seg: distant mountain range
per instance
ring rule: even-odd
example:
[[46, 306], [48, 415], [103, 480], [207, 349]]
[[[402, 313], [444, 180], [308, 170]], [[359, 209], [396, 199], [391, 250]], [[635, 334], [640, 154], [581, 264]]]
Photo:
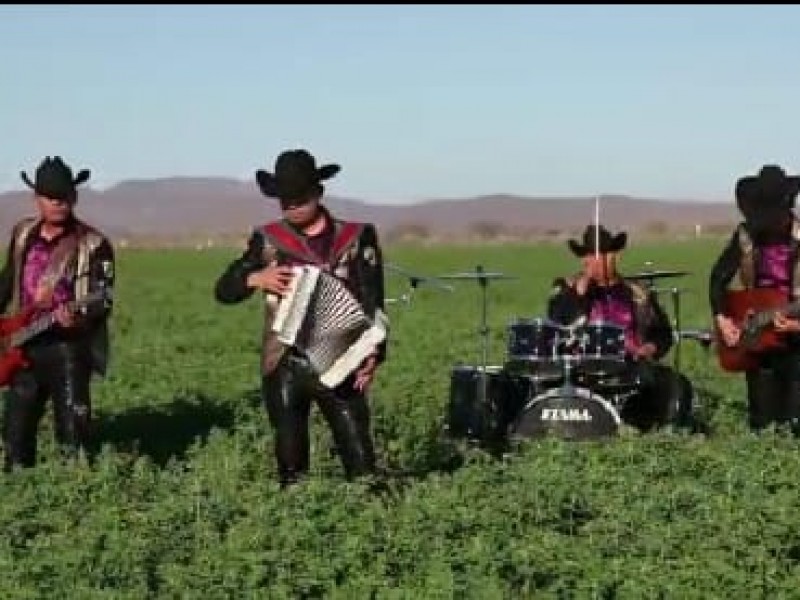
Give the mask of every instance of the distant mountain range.
[[[197, 239], [242, 236], [256, 225], [279, 215], [277, 203], [261, 195], [254, 184], [225, 178], [167, 178], [150, 180], [129, 180], [101, 192], [88, 188], [82, 190], [78, 207], [79, 213], [117, 239]], [[404, 232], [412, 234], [449, 237], [473, 235], [552, 235], [579, 231], [592, 220], [594, 213], [594, 197], [527, 197], [499, 194], [461, 199], [439, 199], [404, 205], [387, 205], [337, 197], [327, 197], [325, 201], [334, 213], [346, 218], [370, 221], [376, 224], [384, 237], [398, 236]], [[676, 201], [610, 195], [601, 197], [601, 220], [619, 229], [659, 231], [693, 231], [696, 225], [707, 228], [724, 228], [737, 220], [734, 202], [712, 202]], [[30, 192], [24, 191], [0, 193], [0, 220], [6, 234], [17, 220], [32, 211]]]

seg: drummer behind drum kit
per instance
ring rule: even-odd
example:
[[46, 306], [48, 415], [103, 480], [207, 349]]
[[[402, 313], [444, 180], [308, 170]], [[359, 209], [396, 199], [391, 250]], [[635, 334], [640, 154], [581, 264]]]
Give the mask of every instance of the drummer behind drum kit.
[[[628, 399], [634, 396], [640, 388], [639, 377], [627, 368], [624, 329], [612, 323], [579, 321], [565, 326], [544, 318], [518, 318], [508, 325], [506, 362], [502, 365], [488, 365], [487, 291], [489, 280], [506, 280], [514, 278], [498, 272], [487, 272], [479, 265], [475, 271], [438, 276], [443, 280], [476, 280], [483, 292], [479, 334], [482, 339], [482, 357], [479, 365], [456, 365], [451, 369], [450, 395], [445, 426], [448, 435], [489, 446], [551, 434], [566, 439], [592, 439], [617, 435], [622, 422], [620, 412]], [[680, 331], [680, 288], [671, 288], [677, 341], [673, 356], [678, 371], [681, 339], [694, 339], [707, 347], [712, 341], [711, 333], [700, 330]], [[649, 270], [624, 279], [643, 281], [655, 293], [662, 292], [652, 287], [655, 279], [684, 276], [683, 272]]]

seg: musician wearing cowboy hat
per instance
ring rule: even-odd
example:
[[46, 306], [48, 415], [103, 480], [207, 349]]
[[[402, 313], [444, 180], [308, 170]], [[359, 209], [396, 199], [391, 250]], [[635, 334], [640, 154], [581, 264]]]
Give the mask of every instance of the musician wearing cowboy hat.
[[13, 374], [6, 397], [3, 436], [5, 451], [5, 470], [33, 466], [36, 461], [37, 431], [48, 397], [52, 398], [56, 441], [70, 454], [86, 449], [90, 441], [91, 411], [90, 379], [93, 373], [104, 375], [107, 369], [108, 351], [107, 321], [111, 312], [114, 278], [114, 251], [111, 243], [101, 232], [76, 216], [75, 208], [78, 198], [78, 187], [90, 178], [90, 170], [84, 169], [75, 174], [60, 156], [43, 158], [37, 169], [33, 180], [23, 171], [20, 178], [32, 189], [37, 215], [23, 219], [13, 227], [5, 264], [0, 276], [0, 311], [8, 317], [27, 310], [37, 318], [54, 314], [55, 324], [22, 346], [29, 365]]
[[568, 241], [569, 249], [581, 260], [582, 270], [573, 277], [556, 279], [548, 305], [548, 317], [556, 322], [568, 326], [580, 322], [586, 324], [601, 322], [613, 324], [624, 329], [625, 339], [626, 369], [629, 381], [639, 381], [639, 391], [623, 406], [620, 415], [623, 420], [643, 430], [666, 424], [687, 425], [691, 410], [692, 386], [686, 378], [668, 366], [659, 362], [671, 349], [674, 339], [673, 329], [655, 294], [636, 283], [624, 279], [618, 270], [619, 259], [627, 244], [627, 232], [612, 233], [603, 226], [590, 225], [585, 228], [582, 241], [572, 239]]
[[321, 202], [325, 191], [323, 183], [341, 171], [338, 164], [317, 165], [316, 160], [307, 150], [295, 149], [282, 152], [275, 161], [274, 173], [258, 169], [255, 179], [263, 195], [278, 199], [283, 218], [258, 227], [250, 235], [247, 250], [228, 266], [215, 284], [215, 298], [223, 304], [234, 304], [251, 297], [257, 289], [266, 294], [262, 371], [262, 397], [275, 433], [275, 453], [281, 485], [285, 487], [299, 480], [309, 470], [309, 413], [312, 401], [316, 402], [331, 428], [347, 478], [373, 473], [375, 466], [375, 455], [371, 433], [367, 391], [386, 355], [386, 340], [382, 342], [344, 382], [332, 389], [323, 386], [311, 368], [308, 359], [292, 347], [286, 348], [271, 330], [278, 299], [286, 294], [291, 281], [290, 265], [316, 264], [342, 281], [371, 319], [385, 323], [382, 251], [375, 226], [369, 223], [349, 222], [336, 218]]
[[[769, 164], [763, 166], [757, 175], [747, 175], [738, 179], [735, 188], [737, 206], [743, 218], [715, 261], [709, 276], [709, 304], [723, 343], [735, 347], [741, 333], [736, 323], [724, 313], [725, 294], [736, 275], [745, 289], [770, 288], [782, 291], [789, 301], [800, 299], [800, 262], [797, 255], [800, 242], [800, 223], [793, 211], [800, 186], [800, 176], [788, 176], [781, 166]], [[796, 433], [800, 432], [800, 321], [778, 311], [774, 319], [774, 330], [785, 334], [786, 349], [762, 353], [758, 367], [745, 373], [748, 399], [749, 424], [752, 429], [759, 430], [771, 424], [789, 423]]]

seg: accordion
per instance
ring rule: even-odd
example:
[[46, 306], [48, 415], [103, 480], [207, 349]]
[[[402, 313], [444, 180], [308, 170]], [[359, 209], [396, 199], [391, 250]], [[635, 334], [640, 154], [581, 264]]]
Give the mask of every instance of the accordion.
[[306, 356], [319, 376], [322, 384], [329, 388], [334, 388], [347, 378], [374, 350], [377, 345], [386, 339], [388, 320], [381, 310], [377, 310], [375, 322], [366, 315], [360, 304], [340, 280], [314, 266], [305, 265], [292, 267], [294, 274], [287, 293], [278, 303], [273, 320], [272, 329], [283, 344], [294, 347]]

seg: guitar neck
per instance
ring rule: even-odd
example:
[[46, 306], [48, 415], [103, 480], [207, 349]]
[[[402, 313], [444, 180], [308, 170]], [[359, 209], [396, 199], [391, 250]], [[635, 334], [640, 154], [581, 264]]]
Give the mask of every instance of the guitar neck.
[[50, 328], [55, 322], [55, 312], [48, 312], [47, 314], [35, 320], [25, 327], [19, 330], [10, 336], [11, 346], [18, 346], [23, 344], [29, 340]]
[[780, 307], [776, 307], [758, 312], [758, 321], [763, 324], [767, 324], [771, 322], [776, 314], [780, 312], [791, 318], [800, 317], [800, 301], [796, 301]]
[[[9, 336], [10, 346], [15, 347], [23, 344], [38, 335], [49, 329], [56, 322], [55, 311], [51, 310], [34, 320], [24, 327]], [[90, 296], [79, 301], [70, 301], [65, 305], [70, 312], [102, 297], [97, 294], [91, 294]]]
[[800, 317], [800, 301], [796, 301], [789, 304], [785, 307], [783, 311], [787, 316], [791, 318], [795, 318]]

